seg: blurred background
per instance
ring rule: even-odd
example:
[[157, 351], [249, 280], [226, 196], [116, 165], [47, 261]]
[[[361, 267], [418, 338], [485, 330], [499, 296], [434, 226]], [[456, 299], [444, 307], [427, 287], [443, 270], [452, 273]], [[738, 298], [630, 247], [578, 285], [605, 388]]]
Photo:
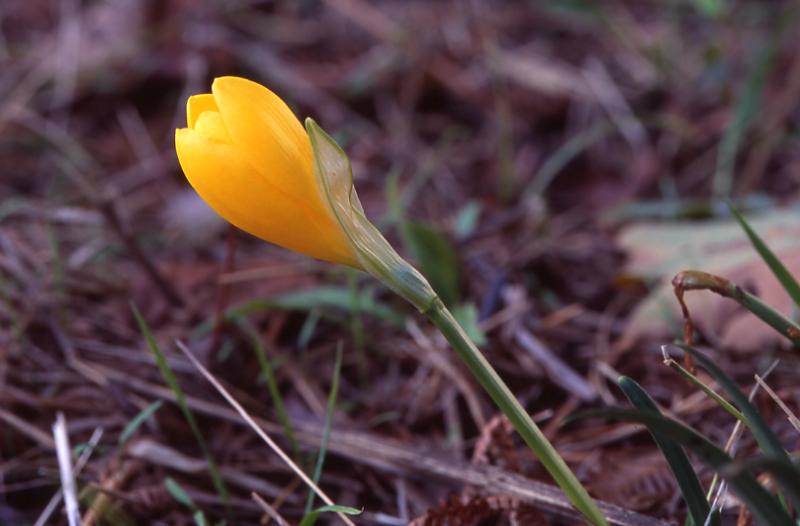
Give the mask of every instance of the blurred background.
[[[623, 403], [614, 383], [619, 372], [633, 376], [675, 415], [723, 443], [734, 422], [661, 363], [660, 345], [682, 334], [681, 317], [667, 281], [680, 269], [695, 267], [733, 277], [789, 315], [793, 308], [727, 212], [730, 198], [792, 269], [800, 268], [800, 217], [795, 206], [800, 180], [800, 41], [797, 2], [727, 0], [607, 1], [243, 0], [2, 0], [0, 18], [0, 524], [67, 524], [61, 505], [45, 510], [60, 485], [51, 427], [61, 411], [81, 469], [77, 476], [84, 524], [194, 524], [200, 511], [209, 523], [257, 524], [266, 514], [254, 491], [293, 524], [303, 515], [307, 490], [239, 419], [175, 347], [182, 340], [309, 471], [331, 414], [333, 429], [320, 483], [337, 503], [364, 509], [358, 523], [541, 524], [575, 524], [525, 489], [547, 477], [438, 335], [401, 302], [366, 276], [272, 247], [226, 225], [189, 189], [174, 156], [174, 129], [185, 126], [185, 99], [208, 90], [214, 76], [240, 75], [269, 86], [301, 116], [311, 116], [337, 138], [353, 160], [356, 184], [369, 215], [404, 254], [419, 265], [595, 497], [634, 512], [628, 525], [682, 521], [685, 512], [669, 472], [646, 434], [629, 425], [594, 422], [563, 427], [563, 418], [579, 408]], [[691, 307], [704, 341], [744, 385], [781, 355], [769, 382], [789, 407], [800, 406], [797, 360], [769, 330], [723, 301], [696, 292]], [[207, 446], [201, 446], [176, 405], [130, 307], [137, 306], [185, 393]], [[756, 397], [791, 451], [799, 441], [769, 398]], [[211, 457], [230, 495], [227, 507], [205, 459]], [[503, 486], [489, 475], [498, 471], [526, 477]], [[326, 410], [334, 379], [339, 380], [334, 412]], [[337, 346], [344, 348], [341, 371], [334, 366]]]

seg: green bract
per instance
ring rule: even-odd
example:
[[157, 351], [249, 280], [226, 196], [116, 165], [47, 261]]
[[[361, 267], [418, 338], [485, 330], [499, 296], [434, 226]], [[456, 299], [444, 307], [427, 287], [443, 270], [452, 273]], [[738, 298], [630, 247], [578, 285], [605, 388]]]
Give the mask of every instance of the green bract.
[[329, 206], [349, 241], [362, 267], [368, 272], [423, 312], [430, 310], [437, 299], [437, 295], [427, 280], [412, 266], [401, 257], [366, 216], [354, 186], [350, 161], [346, 154], [333, 139], [312, 118], [307, 118], [304, 123], [311, 142], [314, 155], [314, 173], [322, 193], [323, 201]]

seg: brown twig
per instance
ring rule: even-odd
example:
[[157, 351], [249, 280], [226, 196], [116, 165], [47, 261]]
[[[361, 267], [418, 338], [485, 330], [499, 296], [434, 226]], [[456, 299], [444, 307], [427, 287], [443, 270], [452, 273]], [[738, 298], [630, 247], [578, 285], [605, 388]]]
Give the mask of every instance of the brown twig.
[[[554, 486], [490, 466], [476, 466], [461, 462], [454, 461], [430, 451], [423, 451], [384, 438], [371, 433], [342, 431], [333, 429], [330, 436], [329, 452], [357, 463], [371, 466], [376, 469], [420, 479], [434, 478], [458, 488], [468, 484], [490, 494], [505, 494], [532, 505], [545, 507], [560, 515], [575, 518], [579, 517], [561, 491]], [[612, 504], [598, 501], [598, 505], [612, 526], [668, 526], [667, 522], [645, 516]], [[167, 388], [147, 383], [122, 372], [94, 364], [95, 369], [114, 381], [140, 392], [170, 401], [174, 400], [174, 393]], [[186, 403], [194, 411], [240, 425], [246, 425], [235, 411], [192, 396], [186, 396]], [[314, 448], [318, 447], [322, 434], [322, 425], [312, 422], [297, 422], [294, 429], [299, 443]], [[259, 427], [270, 433], [282, 433], [281, 426], [259, 418], [252, 418]]]

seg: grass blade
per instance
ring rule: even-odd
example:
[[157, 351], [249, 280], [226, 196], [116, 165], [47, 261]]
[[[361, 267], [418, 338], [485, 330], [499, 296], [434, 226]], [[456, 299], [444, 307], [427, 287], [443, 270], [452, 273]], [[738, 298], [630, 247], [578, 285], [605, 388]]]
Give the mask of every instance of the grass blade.
[[764, 86], [775, 61], [775, 57], [783, 31], [774, 31], [768, 42], [763, 45], [759, 51], [752, 69], [738, 98], [732, 119], [723, 136], [719, 147], [716, 167], [712, 183], [713, 197], [729, 197], [733, 189], [733, 174], [736, 160], [740, 145], [746, 134], [758, 116], [759, 104]]
[[764, 454], [774, 458], [778, 458], [790, 463], [789, 458], [780, 441], [763, 419], [759, 412], [737, 385], [726, 373], [704, 354], [696, 350], [689, 348], [685, 350], [714, 378], [733, 400], [740, 410], [745, 418], [744, 423], [750, 429]]
[[[315, 484], [319, 483], [326, 454], [336, 405], [341, 374], [342, 357], [343, 347], [341, 341], [337, 345], [335, 362], [331, 387], [329, 394], [325, 420], [321, 442], [312, 477]], [[305, 515], [310, 513], [313, 505], [315, 496], [314, 492], [309, 492], [305, 508]]]
[[727, 412], [740, 421], [744, 422], [745, 418], [743, 414], [735, 407], [702, 381], [676, 361], [668, 356], [666, 352], [666, 346], [662, 346], [662, 352], [664, 352], [664, 364], [668, 366], [677, 372], [686, 379], [701, 390], [708, 396], [715, 401]]
[[251, 342], [258, 362], [261, 369], [261, 376], [266, 382], [275, 410], [276, 415], [283, 429], [285, 437], [291, 449], [294, 459], [300, 460], [300, 448], [290, 419], [280, 392], [272, 363], [267, 354], [260, 336], [257, 331], [248, 320], [242, 317], [236, 317], [235, 322], [240, 329]]
[[174, 499], [192, 511], [192, 516], [194, 521], [197, 526], [207, 526], [208, 522], [202, 510], [200, 510], [191, 497], [175, 480], [170, 477], [167, 477], [164, 482], [167, 490]]
[[313, 526], [322, 513], [331, 512], [350, 515], [358, 515], [362, 513], [362, 510], [346, 506], [338, 505], [326, 505], [305, 514], [298, 526]]
[[653, 433], [658, 433], [682, 445], [690, 450], [728, 481], [731, 488], [742, 501], [746, 503], [753, 514], [761, 523], [773, 526], [797, 526], [775, 497], [764, 488], [748, 470], [739, 470], [734, 473], [727, 472], [736, 462], [721, 449], [698, 432], [673, 420], [649, 411], [622, 409], [603, 409], [580, 413], [572, 418], [606, 418], [643, 424]]
[[166, 477], [164, 483], [167, 490], [176, 501], [188, 508], [195, 510], [197, 508], [193, 500], [185, 490], [171, 477]]
[[796, 306], [800, 307], [800, 285], [791, 273], [751, 227], [740, 212], [729, 202], [729, 207], [732, 214], [739, 223], [751, 242], [754, 248], [769, 267], [784, 289], [794, 302]]
[[163, 401], [157, 400], [146, 407], [135, 416], [125, 427], [119, 437], [119, 444], [120, 446], [124, 445], [131, 436], [137, 431], [139, 427], [163, 405]]
[[196, 525], [199, 526], [207, 526], [208, 523], [203, 512], [200, 510], [196, 510], [193, 514], [193, 519]]
[[208, 465], [210, 476], [215, 489], [224, 502], [228, 502], [229, 494], [225, 485], [218, 467], [211, 454], [208, 446], [200, 430], [196, 420], [188, 405], [184, 394], [178, 382], [165, 357], [136, 305], [131, 302], [131, 308], [139, 328], [156, 360], [160, 372], [165, 382], [174, 394], [175, 399], [197, 442]]
[[314, 308], [309, 310], [308, 314], [298, 333], [297, 342], [297, 349], [300, 351], [306, 351], [314, 335], [319, 321], [322, 315], [319, 309]]
[[526, 195], [542, 195], [550, 184], [562, 170], [574, 159], [585, 150], [594, 144], [616, 132], [617, 126], [612, 122], [603, 121], [569, 139], [543, 163], [525, 190]]
[[[671, 440], [657, 433], [651, 431], [652, 436], [668, 463], [674, 475], [689, 510], [690, 515], [695, 525], [700, 526], [704, 524], [711, 511], [700, 482], [685, 453], [681, 447]], [[657, 415], [661, 414], [654, 401], [640, 385], [630, 378], [623, 376], [617, 382], [628, 399], [637, 409], [650, 411]]]
[[[270, 298], [248, 301], [232, 307], [225, 312], [226, 319], [233, 319], [238, 316], [242, 316], [257, 312], [274, 309], [300, 311], [309, 311], [313, 309], [339, 309], [349, 313], [353, 302], [351, 289], [347, 287], [321, 286], [301, 291], [291, 292]], [[386, 303], [380, 302], [374, 298], [371, 290], [363, 290], [359, 295], [358, 301], [362, 312], [396, 326], [402, 326], [405, 322], [405, 317]], [[203, 333], [211, 329], [211, 323], [204, 323], [197, 330]]]
[[776, 482], [783, 488], [793, 501], [796, 508], [800, 510], [800, 469], [796, 463], [787, 463], [781, 460], [764, 456], [764, 457], [753, 458], [738, 462], [726, 470], [733, 474], [737, 474], [742, 470], [761, 471], [769, 473]]

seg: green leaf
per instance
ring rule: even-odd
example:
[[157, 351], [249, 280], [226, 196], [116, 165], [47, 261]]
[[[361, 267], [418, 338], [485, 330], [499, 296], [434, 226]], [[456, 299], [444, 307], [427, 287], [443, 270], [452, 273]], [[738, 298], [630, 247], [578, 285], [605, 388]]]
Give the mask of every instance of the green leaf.
[[746, 134], [758, 117], [762, 92], [775, 62], [775, 56], [785, 31], [782, 26], [769, 33], [769, 40], [760, 46], [757, 56], [737, 100], [731, 121], [726, 128], [718, 149], [717, 164], [712, 183], [713, 196], [718, 197], [729, 197], [733, 189], [733, 174], [740, 145]]
[[690, 450], [727, 480], [734, 493], [745, 503], [756, 518], [764, 524], [772, 526], [797, 526], [781, 505], [779, 501], [764, 488], [748, 470], [741, 470], [733, 474], [727, 471], [736, 462], [721, 449], [698, 432], [684, 425], [663, 416], [655, 414], [651, 411], [618, 409], [603, 409], [590, 411], [575, 415], [572, 419], [593, 417], [635, 422], [645, 425], [651, 432], [660, 434], [682, 445]]
[[[307, 311], [326, 308], [337, 308], [349, 312], [353, 303], [353, 293], [349, 287], [320, 286], [313, 288], [281, 295], [271, 298], [249, 301], [235, 306], [228, 311], [226, 317], [231, 318], [264, 310], [275, 309]], [[372, 290], [362, 290], [358, 295], [358, 304], [361, 310], [393, 325], [402, 326], [405, 320], [404, 316], [388, 305], [378, 301], [373, 297]]]
[[476, 201], [470, 201], [459, 210], [455, 218], [453, 230], [457, 239], [463, 239], [471, 235], [475, 230], [481, 211], [481, 204]]
[[568, 140], [542, 164], [525, 190], [525, 195], [540, 195], [544, 193], [554, 179], [571, 161], [592, 145], [616, 132], [617, 128], [614, 122], [605, 121], [583, 131]]
[[796, 509], [800, 509], [800, 468], [795, 462], [786, 462], [782, 459], [778, 459], [765, 456], [740, 461], [725, 470], [729, 475], [735, 475], [744, 470], [768, 472], [771, 475], [793, 500]]
[[408, 222], [404, 230], [404, 240], [413, 254], [423, 273], [429, 280], [434, 289], [448, 306], [454, 305], [459, 299], [459, 263], [457, 254], [455, 249], [446, 237], [430, 225], [419, 222]]
[[201, 432], [194, 415], [188, 405], [184, 394], [174, 374], [148, 326], [135, 304], [131, 302], [130, 306], [139, 328], [156, 360], [159, 370], [165, 382], [173, 393], [175, 400], [190, 428], [203, 454], [208, 466], [210, 476], [215, 489], [222, 500], [228, 502], [229, 495], [218, 467], [212, 456], [207, 444]]
[[729, 203], [729, 207], [733, 215], [739, 223], [751, 242], [753, 246], [768, 266], [797, 307], [800, 307], [800, 286], [794, 277], [780, 260], [755, 231], [751, 227], [742, 215], [733, 205]]
[[665, 356], [665, 363], [674, 370], [705, 393], [708, 397], [715, 401], [718, 405], [735, 418], [745, 424], [745, 418], [739, 410], [717, 393], [709, 386], [674, 360]]
[[338, 505], [327, 505], [318, 508], [306, 514], [298, 525], [301, 526], [313, 526], [321, 514], [330, 512], [337, 513], [341, 513], [349, 515], [361, 515], [362, 510], [346, 506]]
[[167, 490], [173, 497], [177, 501], [188, 508], [192, 509], [196, 509], [196, 506], [193, 500], [189, 495], [175, 480], [167, 476], [164, 482]]
[[426, 279], [400, 256], [375, 226], [367, 218], [354, 187], [350, 161], [340, 146], [311, 119], [307, 118], [305, 123], [314, 155], [314, 175], [326, 203], [338, 222], [358, 260], [360, 267], [404, 298], [422, 312], [430, 309], [436, 298], [436, 294]]
[[119, 437], [119, 445], [123, 445], [138, 429], [141, 425], [163, 405], [163, 401], [157, 400], [146, 407], [135, 416], [125, 427]]
[[[655, 432], [651, 432], [655, 441], [668, 463], [675, 477], [688, 508], [690, 515], [696, 526], [703, 526], [711, 510], [699, 480], [686, 455], [682, 448], [673, 441]], [[618, 381], [620, 387], [630, 401], [637, 409], [650, 411], [656, 414], [661, 415], [654, 401], [640, 385], [630, 378], [621, 376]]]
[[[320, 479], [328, 446], [337, 399], [341, 374], [342, 356], [343, 346], [340, 340], [336, 352], [336, 356], [331, 387], [329, 394], [322, 438], [312, 477], [313, 482], [317, 484]], [[314, 501], [315, 492], [311, 491], [308, 496], [305, 510], [305, 514], [309, 514]]]
[[78, 458], [85, 451], [94, 449], [98, 445], [94, 445], [90, 443], [86, 442], [87, 443], [80, 443], [73, 446], [71, 453], [74, 458]]
[[452, 310], [453, 315], [476, 346], [484, 346], [487, 342], [487, 338], [480, 326], [478, 318], [478, 311], [473, 303], [463, 303], [454, 307]]
[[303, 324], [300, 329], [297, 339], [297, 348], [301, 351], [305, 351], [310, 343], [312, 339], [321, 315], [320, 310], [315, 308], [310, 310]]
[[405, 210], [395, 178], [387, 186], [387, 196], [393, 220], [396, 224], [404, 245], [408, 251], [412, 253], [424, 276], [430, 281], [430, 285], [446, 305], [451, 306], [457, 302], [460, 295], [459, 284], [459, 275], [460, 267], [457, 253], [450, 241], [431, 225], [425, 223], [411, 221], [406, 218]]
[[780, 441], [763, 419], [757, 409], [750, 402], [748, 398], [731, 378], [709, 358], [701, 352], [689, 348], [683, 350], [690, 354], [720, 385], [728, 394], [741, 412], [745, 419], [744, 423], [750, 430], [765, 455], [783, 459], [789, 463], [789, 458]]
[[207, 526], [207, 521], [204, 514], [201, 510], [198, 510], [194, 512], [193, 517], [194, 521], [197, 526]]

